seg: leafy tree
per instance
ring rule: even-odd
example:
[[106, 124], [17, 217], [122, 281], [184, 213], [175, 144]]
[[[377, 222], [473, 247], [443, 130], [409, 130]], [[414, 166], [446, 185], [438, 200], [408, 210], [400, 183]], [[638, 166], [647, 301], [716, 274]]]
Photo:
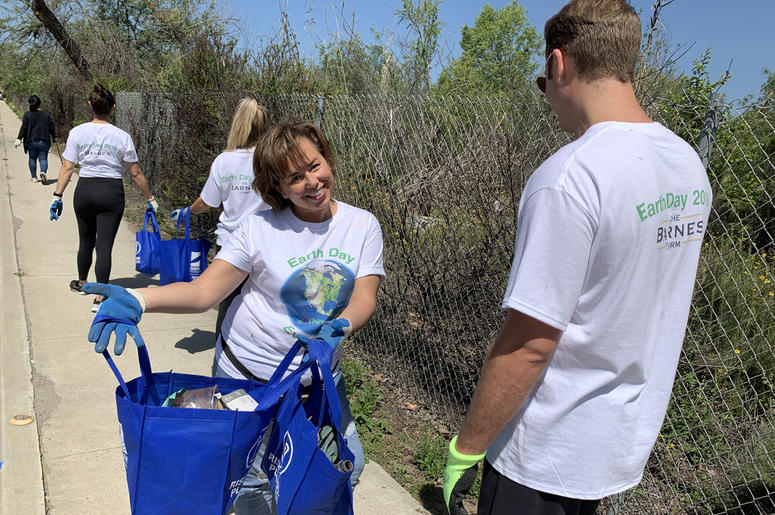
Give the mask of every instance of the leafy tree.
[[693, 144], [697, 144], [703, 124], [705, 111], [709, 103], [712, 93], [718, 91], [729, 79], [728, 72], [717, 79], [712, 80], [707, 69], [710, 63], [712, 54], [711, 49], [707, 49], [693, 64], [691, 75], [681, 75], [676, 79], [673, 89], [663, 95], [670, 101], [661, 103], [661, 117], [665, 124], [685, 140]]
[[256, 75], [256, 90], [267, 95], [277, 93], [311, 93], [316, 91], [315, 77], [300, 55], [298, 39], [289, 22], [287, 12], [282, 12], [282, 26], [280, 34], [273, 37], [258, 53], [254, 68]]
[[529, 79], [535, 72], [537, 67], [532, 57], [538, 52], [543, 42], [536, 30], [528, 22], [526, 12], [516, 0], [501, 9], [496, 9], [488, 4], [483, 7], [472, 27], [466, 25], [462, 28], [460, 45], [462, 49], [461, 57], [453, 61], [443, 70], [439, 78], [437, 88], [441, 93], [482, 94], [510, 93], [524, 88]]
[[[321, 82], [322, 91], [327, 94], [355, 94], [377, 92], [388, 93], [401, 87], [398, 69], [391, 50], [385, 44], [365, 44], [357, 33], [353, 33], [350, 38], [323, 43], [318, 46], [319, 55], [317, 69]], [[380, 38], [378, 33], [377, 37], [378, 43]]]
[[439, 40], [442, 24], [439, 20], [439, 0], [415, 0], [403, 0], [403, 8], [394, 12], [401, 22], [406, 24], [413, 36], [410, 42], [405, 47], [403, 67], [406, 75], [409, 93], [420, 92], [429, 92], [431, 84], [431, 70], [432, 64], [439, 51]]
[[760, 93], [760, 102], [763, 103], [769, 102], [775, 100], [775, 71], [765, 69], [764, 72], [767, 77], [764, 83], [761, 88]]
[[775, 236], [775, 162], [775, 110], [773, 103], [775, 91], [775, 73], [769, 71], [767, 78], [762, 86], [758, 101], [744, 107], [744, 112], [736, 111], [721, 128], [709, 171], [718, 178], [719, 184], [716, 201], [727, 229], [750, 244], [754, 250], [775, 250], [773, 240]]
[[30, 54], [42, 50], [64, 49], [85, 83], [89, 83], [93, 79], [111, 85], [131, 89], [150, 89], [155, 87], [157, 74], [189, 49], [198, 36], [227, 37], [228, 20], [223, 19], [214, 8], [212, 0], [67, 0], [46, 2], [42, 0], [12, 0], [3, 4], [0, 28], [6, 41], [13, 42], [21, 50]]

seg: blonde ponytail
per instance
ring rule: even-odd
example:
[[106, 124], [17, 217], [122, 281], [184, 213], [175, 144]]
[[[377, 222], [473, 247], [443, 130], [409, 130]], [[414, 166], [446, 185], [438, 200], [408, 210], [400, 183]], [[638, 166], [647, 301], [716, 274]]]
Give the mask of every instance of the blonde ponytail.
[[259, 104], [254, 98], [243, 98], [239, 102], [232, 122], [227, 141], [226, 151], [231, 151], [242, 148], [249, 148], [255, 146], [260, 138], [269, 127], [269, 113], [267, 109]]

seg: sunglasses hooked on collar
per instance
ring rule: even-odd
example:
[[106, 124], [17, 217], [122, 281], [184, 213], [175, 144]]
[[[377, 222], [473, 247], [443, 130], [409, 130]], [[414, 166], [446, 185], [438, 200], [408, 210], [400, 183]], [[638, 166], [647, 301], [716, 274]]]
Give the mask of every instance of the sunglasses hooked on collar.
[[548, 78], [551, 78], [551, 75], [549, 65], [550, 60], [554, 57], [553, 51], [546, 59], [544, 68], [545, 76], [544, 75], [536, 77], [536, 84], [541, 93], [545, 94], [546, 86], [546, 82]]

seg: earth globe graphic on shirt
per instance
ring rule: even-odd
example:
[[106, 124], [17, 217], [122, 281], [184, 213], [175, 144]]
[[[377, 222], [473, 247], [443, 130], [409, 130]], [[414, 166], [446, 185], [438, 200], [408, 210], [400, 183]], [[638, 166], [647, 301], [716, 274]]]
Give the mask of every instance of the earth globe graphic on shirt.
[[347, 267], [336, 261], [318, 259], [309, 262], [306, 266], [297, 270], [287, 279], [280, 292], [281, 299], [284, 304], [295, 327], [305, 334], [315, 334], [323, 322], [336, 316], [346, 305], [352, 293], [355, 280], [354, 274]]

